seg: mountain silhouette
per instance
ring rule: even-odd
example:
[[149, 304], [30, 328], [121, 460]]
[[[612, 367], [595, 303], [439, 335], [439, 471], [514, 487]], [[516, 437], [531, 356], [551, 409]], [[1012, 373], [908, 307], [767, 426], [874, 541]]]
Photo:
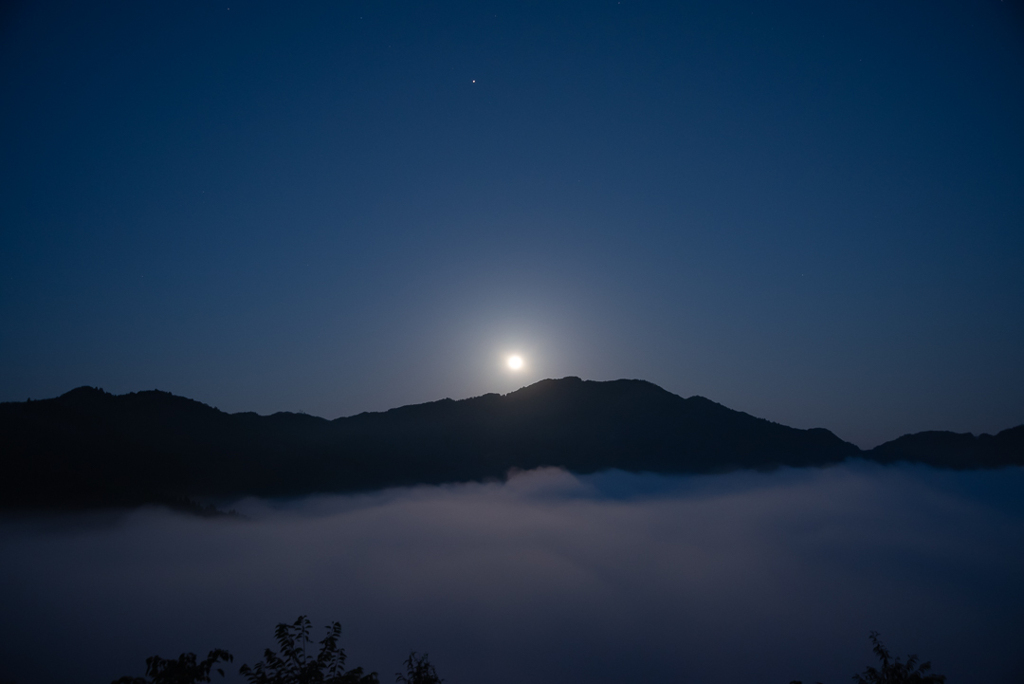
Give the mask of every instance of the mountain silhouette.
[[957, 433], [946, 431], [929, 431], [906, 435], [876, 447], [869, 452], [871, 459], [883, 463], [890, 463], [898, 461], [918, 462], [934, 466], [955, 469], [990, 468], [1012, 465], [1024, 465], [1024, 424], [1016, 427], [1004, 430], [995, 435], [983, 434], [976, 436], [970, 433]]
[[909, 460], [962, 469], [1024, 463], [1024, 425], [990, 437], [929, 432], [906, 436], [865, 453], [824, 429], [799, 430], [733, 410], [699, 396], [683, 398], [643, 380], [598, 382], [569, 378], [542, 381], [505, 395], [492, 394], [456, 401], [449, 399], [331, 420], [300, 414], [228, 414], [200, 402], [159, 391], [114, 395], [85, 386], [50, 400], [0, 403], [0, 506], [7, 509], [121, 506], [160, 503], [196, 508], [191, 499], [301, 495], [320, 492], [351, 492], [397, 486], [503, 478], [510, 469], [558, 466], [580, 474], [615, 468], [633, 472], [706, 473], [755, 468], [822, 466], [858, 456], [886, 462]]

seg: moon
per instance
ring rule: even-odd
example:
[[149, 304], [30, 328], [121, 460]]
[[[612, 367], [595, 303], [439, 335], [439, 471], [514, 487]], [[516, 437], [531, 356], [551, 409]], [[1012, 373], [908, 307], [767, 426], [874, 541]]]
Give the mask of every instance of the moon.
[[508, 367], [515, 372], [523, 368], [524, 362], [522, 358], [518, 355], [513, 355], [507, 358], [507, 363]]

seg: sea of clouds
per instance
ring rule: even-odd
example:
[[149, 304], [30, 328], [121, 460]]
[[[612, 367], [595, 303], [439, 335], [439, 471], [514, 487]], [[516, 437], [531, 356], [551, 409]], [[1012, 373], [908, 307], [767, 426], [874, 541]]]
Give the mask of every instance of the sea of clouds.
[[361, 665], [390, 683], [409, 651], [426, 651], [449, 684], [659, 681], [682, 682], [846, 682], [873, 660], [867, 633], [875, 629], [896, 653], [918, 653], [954, 682], [1021, 682], [1024, 662], [1024, 468], [967, 473], [853, 462], [838, 467], [675, 477], [612, 472], [580, 477], [553, 468], [514, 474], [505, 482], [416, 487], [359, 495], [231, 502], [241, 519], [201, 519], [154, 508], [129, 513], [9, 518], [0, 522], [0, 678], [26, 684], [109, 682], [125, 674], [142, 675], [146, 656], [226, 648], [237, 657], [224, 682], [236, 682], [238, 665], [254, 662], [272, 642], [274, 624], [308, 614], [317, 628], [338, 619], [351, 666]]

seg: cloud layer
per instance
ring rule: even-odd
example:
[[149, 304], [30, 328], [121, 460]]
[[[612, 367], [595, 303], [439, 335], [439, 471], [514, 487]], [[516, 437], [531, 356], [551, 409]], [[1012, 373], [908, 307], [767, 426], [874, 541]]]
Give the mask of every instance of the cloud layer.
[[450, 684], [646, 680], [698, 682], [846, 681], [872, 660], [866, 633], [876, 628], [895, 652], [917, 652], [954, 681], [1009, 681], [1024, 663], [1015, 650], [1024, 639], [1024, 469], [961, 473], [854, 463], [843, 467], [696, 477], [671, 477], [609, 473], [580, 478], [556, 469], [518, 473], [506, 482], [392, 490], [371, 495], [317, 497], [294, 501], [237, 501], [245, 520], [200, 520], [153, 508], [124, 515], [7, 520], [0, 529], [0, 676], [27, 683], [108, 681], [123, 674], [140, 674], [147, 655], [229, 648], [239, 663], [253, 662], [271, 641], [273, 625], [308, 613], [316, 625], [341, 620], [350, 665], [363, 665], [390, 681], [409, 650], [426, 651]]

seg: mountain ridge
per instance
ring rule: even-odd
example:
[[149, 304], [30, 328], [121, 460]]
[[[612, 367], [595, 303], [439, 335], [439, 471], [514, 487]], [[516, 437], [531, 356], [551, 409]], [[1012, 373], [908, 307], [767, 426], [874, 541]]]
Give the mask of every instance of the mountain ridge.
[[227, 413], [199, 401], [156, 390], [117, 395], [82, 386], [53, 399], [0, 403], [0, 509], [124, 506], [179, 501], [190, 497], [230, 499], [245, 496], [292, 496], [323, 492], [365, 491], [386, 487], [503, 478], [510, 469], [556, 466], [581, 474], [614, 468], [634, 472], [709, 473], [751, 468], [826, 466], [855, 456], [881, 462], [909, 461], [950, 468], [977, 468], [1024, 464], [1024, 426], [978, 437], [953, 433], [916, 433], [864, 451], [822, 428], [800, 430], [734, 410], [701, 396], [684, 398], [644, 380], [589, 381], [572, 377], [543, 380], [504, 395], [491, 393], [459, 400], [449, 398], [328, 420], [302, 413]]

